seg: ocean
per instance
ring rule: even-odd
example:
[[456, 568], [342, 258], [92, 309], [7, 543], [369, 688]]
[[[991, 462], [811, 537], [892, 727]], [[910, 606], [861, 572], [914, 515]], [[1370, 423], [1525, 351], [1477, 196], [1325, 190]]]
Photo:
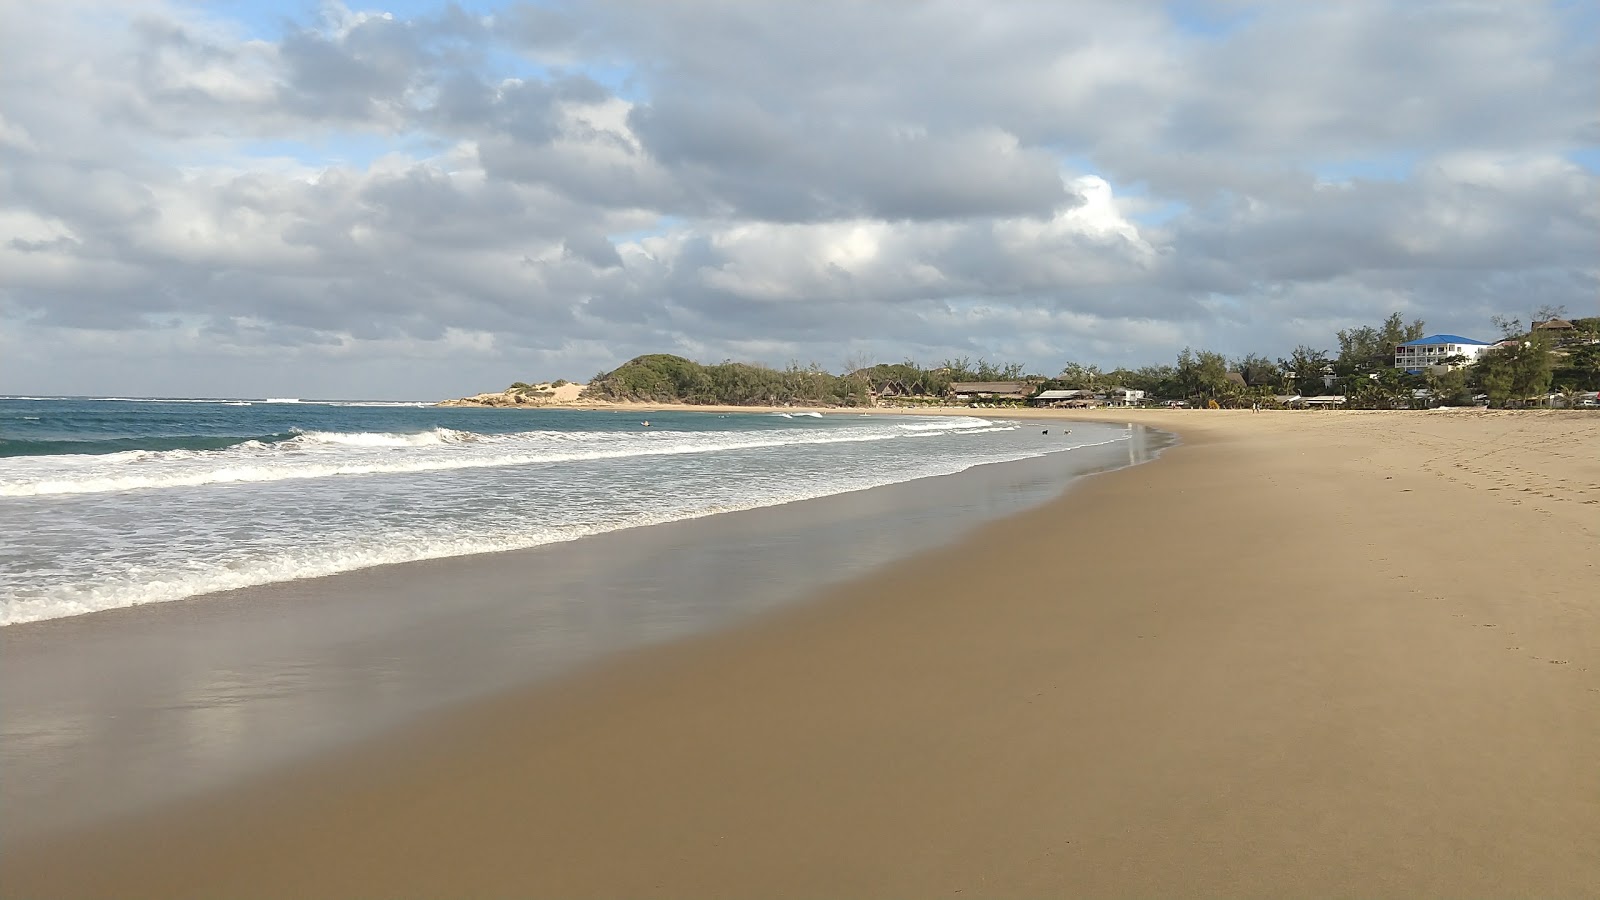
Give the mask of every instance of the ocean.
[[[551, 679], [637, 648], [730, 627], [894, 560], [922, 553], [960, 553], [962, 534], [983, 523], [1046, 501], [1083, 476], [1152, 459], [1168, 437], [1132, 425], [1021, 421], [987, 409], [984, 416], [912, 416], [833, 411], [809, 414], [480, 409], [347, 401], [75, 399], [0, 398], [0, 710], [0, 842], [77, 826], [180, 799], [352, 741], [379, 740], [436, 710], [504, 689]], [[1064, 585], [1082, 548], [1063, 548]]]
[[535, 547], [626, 529], [817, 498], [1127, 440], [1127, 428], [1083, 423], [1053, 432], [1000, 417], [872, 415], [846, 411], [781, 414], [440, 408], [430, 404], [338, 401], [0, 397], [0, 625], [13, 625], [346, 572], [380, 565]]

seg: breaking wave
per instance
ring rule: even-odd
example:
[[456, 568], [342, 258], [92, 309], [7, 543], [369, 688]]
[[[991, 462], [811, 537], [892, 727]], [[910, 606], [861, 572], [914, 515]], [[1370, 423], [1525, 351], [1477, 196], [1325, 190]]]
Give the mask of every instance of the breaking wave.
[[[853, 427], [834, 430], [790, 429], [751, 431], [556, 432], [551, 430], [489, 435], [443, 428], [411, 433], [306, 431], [241, 438], [145, 439], [145, 444], [168, 440], [184, 445], [167, 448], [105, 449], [97, 454], [51, 455], [16, 461], [0, 479], [0, 498], [93, 493], [350, 476], [414, 473], [645, 456], [671, 456], [815, 444], [885, 441], [944, 433], [978, 434], [1015, 429], [1012, 423], [961, 417], [930, 423], [900, 423], [886, 427]], [[104, 442], [57, 442], [115, 444]]]

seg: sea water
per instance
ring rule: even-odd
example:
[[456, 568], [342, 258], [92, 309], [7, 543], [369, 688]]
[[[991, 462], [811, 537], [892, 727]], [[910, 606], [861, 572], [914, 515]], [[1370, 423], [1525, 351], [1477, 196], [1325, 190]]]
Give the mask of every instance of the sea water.
[[781, 504], [959, 472], [981, 464], [1013, 461], [1128, 440], [1126, 428], [1082, 423], [1043, 434], [1044, 428], [1003, 418], [861, 414], [663, 412], [445, 408], [424, 404], [330, 401], [0, 397], [0, 626], [40, 621], [396, 563], [535, 547], [624, 529]]

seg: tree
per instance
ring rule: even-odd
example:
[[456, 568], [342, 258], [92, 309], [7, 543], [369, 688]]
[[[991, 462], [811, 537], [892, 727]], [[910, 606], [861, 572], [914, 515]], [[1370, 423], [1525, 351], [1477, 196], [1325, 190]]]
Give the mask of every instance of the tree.
[[974, 378], [970, 380], [983, 381], [1011, 381], [1020, 379], [1024, 372], [1025, 368], [1022, 364], [1014, 363], [992, 363], [986, 359], [980, 358], [973, 372]]
[[1323, 379], [1324, 370], [1331, 367], [1332, 361], [1327, 351], [1315, 349], [1307, 345], [1298, 345], [1289, 358], [1279, 360], [1279, 365], [1282, 370], [1286, 388], [1305, 396], [1319, 396], [1326, 390]]
[[1439, 372], [1430, 372], [1424, 376], [1427, 387], [1436, 402], [1446, 406], [1465, 406], [1471, 403], [1471, 392], [1469, 388], [1468, 371], [1464, 368], [1452, 368]]
[[963, 356], [955, 359], [946, 359], [941, 366], [949, 376], [951, 381], [974, 381], [979, 380], [972, 364], [970, 357]]
[[1472, 370], [1488, 395], [1491, 406], [1502, 407], [1512, 404], [1520, 404], [1531, 398], [1543, 396], [1549, 389], [1552, 377], [1552, 355], [1548, 338], [1539, 333], [1533, 333], [1520, 340], [1509, 342], [1505, 345], [1482, 353]]
[[1214, 398], [1228, 393], [1229, 382], [1227, 378], [1228, 369], [1226, 357], [1219, 353], [1203, 350], [1197, 352], [1186, 346], [1178, 356], [1174, 381], [1183, 398]]
[[1233, 362], [1233, 369], [1241, 374], [1247, 386], [1253, 388], [1267, 387], [1276, 390], [1281, 384], [1281, 372], [1278, 366], [1265, 356], [1251, 353]]
[[1425, 330], [1425, 322], [1419, 318], [1406, 325], [1400, 313], [1394, 312], [1379, 327], [1365, 326], [1336, 332], [1341, 351], [1334, 365], [1339, 375], [1348, 376], [1357, 373], [1370, 372], [1393, 365], [1395, 345], [1423, 337]]
[[1500, 331], [1503, 340], [1521, 337], [1524, 333], [1520, 318], [1493, 315], [1490, 322]]
[[1055, 380], [1062, 389], [1077, 390], [1095, 390], [1101, 387], [1105, 381], [1105, 376], [1098, 367], [1081, 365], [1069, 361]]
[[1565, 305], [1548, 305], [1542, 305], [1535, 311], [1533, 319], [1534, 323], [1545, 322], [1555, 319], [1563, 319], [1568, 311]]
[[1600, 343], [1594, 344], [1582, 344], [1567, 350], [1564, 355], [1554, 361], [1554, 376], [1557, 381], [1570, 384], [1579, 390], [1600, 390]]

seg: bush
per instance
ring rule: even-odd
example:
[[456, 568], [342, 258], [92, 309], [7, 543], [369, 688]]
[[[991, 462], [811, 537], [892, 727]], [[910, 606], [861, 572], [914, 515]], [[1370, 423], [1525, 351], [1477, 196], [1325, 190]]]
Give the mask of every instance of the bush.
[[798, 405], [863, 406], [872, 403], [865, 379], [836, 376], [816, 368], [793, 366], [781, 371], [764, 366], [732, 362], [708, 366], [666, 353], [637, 357], [617, 369], [597, 376], [587, 387], [584, 396], [595, 399], [712, 405]]

